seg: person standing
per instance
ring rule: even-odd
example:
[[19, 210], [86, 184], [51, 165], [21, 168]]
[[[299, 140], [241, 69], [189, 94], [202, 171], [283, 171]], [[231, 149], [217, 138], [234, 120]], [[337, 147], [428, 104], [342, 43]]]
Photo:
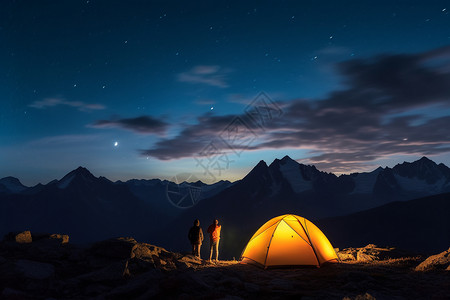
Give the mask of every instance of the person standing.
[[200, 249], [204, 238], [202, 230], [200, 226], [200, 222], [197, 218], [194, 222], [194, 226], [191, 227], [188, 234], [188, 237], [191, 243], [192, 247], [192, 254], [197, 257], [200, 258]]
[[217, 263], [218, 259], [218, 248], [220, 239], [221, 225], [219, 225], [219, 222], [216, 218], [210, 226], [209, 226], [207, 231], [210, 235], [210, 252], [209, 261], [211, 262], [213, 251], [215, 252], [215, 260]]

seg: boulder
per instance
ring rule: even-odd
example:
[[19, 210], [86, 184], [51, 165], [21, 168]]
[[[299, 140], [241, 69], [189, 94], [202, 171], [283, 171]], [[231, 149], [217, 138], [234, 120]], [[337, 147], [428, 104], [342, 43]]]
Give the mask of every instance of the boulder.
[[191, 255], [187, 255], [178, 259], [178, 261], [182, 263], [186, 263], [188, 265], [186, 266], [198, 265], [202, 265], [202, 260], [199, 258], [195, 256]]
[[69, 242], [69, 236], [64, 234], [52, 234], [51, 236], [50, 234], [50, 239], [54, 239], [62, 241], [61, 242], [61, 244], [65, 244]]
[[403, 251], [393, 247], [379, 247], [373, 244], [368, 244], [367, 246], [360, 248], [349, 248], [339, 252], [338, 255], [341, 260], [354, 260], [353, 257], [356, 257], [356, 261], [361, 262], [381, 261], [389, 259], [405, 257], [410, 256], [414, 256], [415, 254]]
[[18, 243], [32, 243], [32, 236], [30, 231], [25, 231], [21, 232], [11, 232], [5, 235], [4, 240], [5, 241], [10, 241]]
[[109, 258], [118, 259], [127, 259], [135, 257], [134, 249], [138, 247], [135, 239], [131, 238], [124, 238], [114, 238], [98, 242], [94, 244], [90, 249], [91, 253], [95, 254], [95, 255]]
[[79, 276], [76, 278], [82, 281], [92, 283], [105, 283], [112, 284], [124, 280], [130, 276], [130, 273], [128, 267], [128, 260], [113, 263], [104, 268]]
[[350, 297], [344, 297], [343, 300], [354, 300], [352, 299], [357, 300], [376, 300], [376, 298], [370, 294], [369, 293], [365, 293], [365, 294], [355, 296], [354, 298]]
[[16, 270], [20, 272], [25, 278], [33, 279], [37, 279], [41, 280], [50, 278], [55, 275], [55, 267], [51, 264], [34, 261], [22, 259], [16, 262], [15, 265]]
[[156, 268], [156, 266], [152, 258], [148, 258], [142, 259], [134, 257], [134, 258], [128, 260], [128, 268], [131, 274], [134, 275], [143, 273]]
[[[152, 290], [156, 293], [158, 290], [157, 286], [158, 286], [159, 281], [163, 276], [159, 270], [155, 269], [147, 272], [133, 278], [133, 280], [128, 281], [127, 284], [116, 287], [111, 291], [107, 295], [106, 299], [136, 299], [140, 295], [144, 294], [147, 290]], [[146, 299], [153, 298], [151, 297], [145, 298]]]
[[50, 241], [61, 244], [67, 244], [69, 241], [69, 236], [65, 234], [57, 234], [39, 233], [34, 233], [30, 234], [32, 235], [33, 242], [40, 241]]
[[155, 250], [156, 246], [150, 247], [151, 245], [143, 243], [138, 243], [132, 250], [134, 257], [141, 259], [152, 259], [153, 255], [159, 255], [159, 252]]
[[355, 261], [356, 259], [358, 250], [354, 248], [347, 248], [340, 251], [336, 251], [336, 253], [341, 261]]
[[450, 270], [450, 247], [449, 249], [440, 253], [429, 257], [415, 268], [416, 271], [422, 271], [439, 270], [441, 269]]

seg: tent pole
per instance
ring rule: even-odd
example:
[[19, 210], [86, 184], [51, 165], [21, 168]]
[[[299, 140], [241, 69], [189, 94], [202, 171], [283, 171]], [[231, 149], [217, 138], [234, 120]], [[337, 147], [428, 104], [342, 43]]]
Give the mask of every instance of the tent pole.
[[[313, 251], [315, 256], [318, 263], [318, 267], [322, 266], [321, 265], [321, 264], [318, 257], [315, 249], [311, 239], [308, 230], [307, 232], [306, 224], [306, 220], [305, 223], [305, 228], [303, 225], [300, 221], [301, 220], [299, 220], [294, 216], [300, 224], [305, 232], [309, 240], [310, 244], [311, 247]], [[303, 219], [305, 219], [304, 217]]]
[[278, 227], [280, 223], [283, 219], [281, 219], [276, 226], [272, 234], [269, 242], [267, 247], [266, 254], [264, 262], [264, 269], [268, 268], [267, 267], [266, 262], [267, 262], [268, 254], [272, 240], [277, 228]]

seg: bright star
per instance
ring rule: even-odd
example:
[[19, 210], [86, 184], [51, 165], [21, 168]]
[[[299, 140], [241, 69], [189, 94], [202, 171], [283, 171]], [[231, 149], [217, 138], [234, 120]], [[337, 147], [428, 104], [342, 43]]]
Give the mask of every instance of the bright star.
[[114, 142], [114, 146], [117, 147], [118, 146], [118, 142], [116, 142], [118, 141]]

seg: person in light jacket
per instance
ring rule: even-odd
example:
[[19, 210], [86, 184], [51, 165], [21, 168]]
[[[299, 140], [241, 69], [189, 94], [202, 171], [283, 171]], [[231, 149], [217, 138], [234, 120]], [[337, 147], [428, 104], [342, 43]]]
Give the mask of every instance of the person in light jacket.
[[210, 235], [210, 253], [209, 260], [211, 263], [213, 252], [215, 252], [215, 259], [216, 263], [218, 261], [218, 257], [219, 251], [218, 252], [219, 243], [220, 239], [221, 225], [219, 225], [219, 222], [216, 218], [210, 226], [209, 226], [207, 231]]

